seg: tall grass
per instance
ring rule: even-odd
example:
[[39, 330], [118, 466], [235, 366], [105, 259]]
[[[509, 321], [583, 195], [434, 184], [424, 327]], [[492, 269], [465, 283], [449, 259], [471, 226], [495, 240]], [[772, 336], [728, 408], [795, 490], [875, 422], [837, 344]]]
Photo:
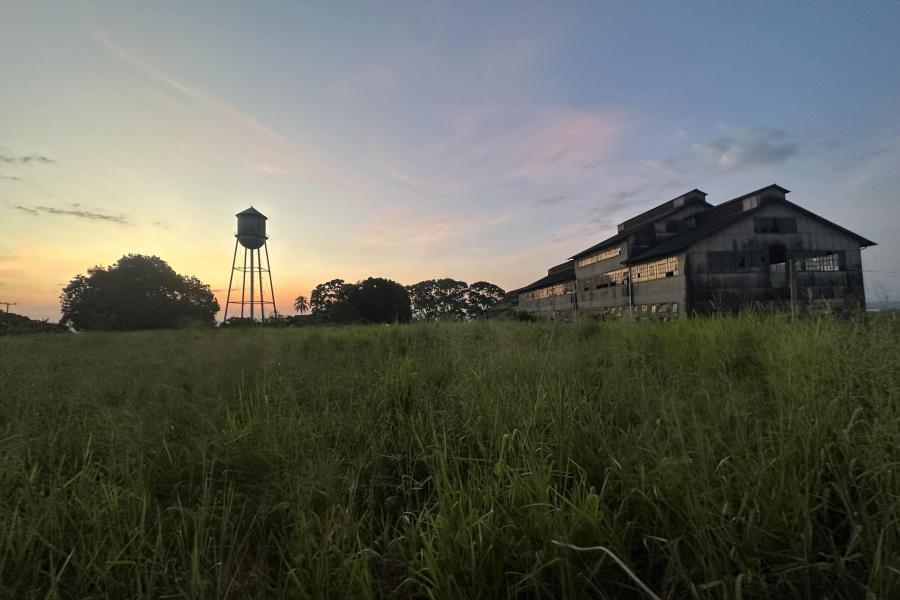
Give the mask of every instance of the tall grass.
[[900, 595], [900, 322], [789, 321], [746, 317], [655, 323], [471, 323], [277, 330], [187, 331], [0, 338], [0, 598], [342, 598], [649, 597], [634, 578], [665, 598], [892, 598]]

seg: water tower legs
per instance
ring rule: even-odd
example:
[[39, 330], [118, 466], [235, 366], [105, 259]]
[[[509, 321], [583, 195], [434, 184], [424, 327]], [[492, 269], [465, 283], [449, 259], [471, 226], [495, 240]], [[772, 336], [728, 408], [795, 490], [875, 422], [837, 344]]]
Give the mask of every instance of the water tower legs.
[[[278, 317], [275, 299], [268, 252], [266, 244], [258, 249], [245, 249], [241, 265], [237, 261], [237, 243], [236, 243], [227, 295], [223, 322], [228, 319], [231, 306], [240, 306], [240, 317], [245, 319], [245, 307], [249, 306], [249, 318], [255, 320], [258, 305], [260, 320], [266, 320], [266, 305], [271, 305], [271, 315]], [[232, 299], [232, 292], [237, 293], [233, 286], [235, 270], [241, 273], [241, 290], [240, 299]], [[266, 298], [264, 292], [264, 279], [267, 275], [269, 280], [270, 296]], [[249, 276], [249, 289], [247, 282]]]

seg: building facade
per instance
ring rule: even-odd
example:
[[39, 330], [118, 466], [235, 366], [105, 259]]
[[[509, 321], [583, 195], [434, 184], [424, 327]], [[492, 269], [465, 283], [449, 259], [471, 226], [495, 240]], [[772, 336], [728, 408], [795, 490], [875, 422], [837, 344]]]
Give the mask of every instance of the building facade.
[[669, 318], [723, 311], [734, 311], [750, 306], [778, 310], [849, 310], [865, 306], [861, 257], [861, 249], [875, 243], [847, 230], [787, 200], [788, 190], [774, 184], [716, 206], [706, 202], [706, 194], [696, 189], [623, 222], [614, 235], [572, 256], [569, 261], [548, 270], [548, 275], [518, 290], [518, 310], [547, 315], [598, 314], [644, 318]]

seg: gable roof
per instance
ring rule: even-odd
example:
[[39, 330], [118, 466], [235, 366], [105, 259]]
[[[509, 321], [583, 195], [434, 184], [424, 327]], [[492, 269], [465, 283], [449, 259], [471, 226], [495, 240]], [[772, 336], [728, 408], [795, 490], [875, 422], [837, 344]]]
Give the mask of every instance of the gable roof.
[[577, 259], [593, 253], [600, 250], [605, 247], [613, 244], [614, 243], [619, 243], [624, 240], [635, 231], [632, 229], [622, 231], [570, 257], [570, 259]]
[[577, 259], [594, 253], [613, 244], [622, 242], [640, 228], [691, 205], [703, 205], [712, 209], [712, 205], [704, 200], [707, 194], [696, 188], [688, 192], [630, 218], [619, 225], [619, 231], [612, 236], [570, 257], [570, 259]]
[[[702, 215], [703, 221], [696, 227], [663, 241], [623, 262], [626, 265], [671, 254], [684, 249], [696, 242], [730, 225], [743, 219], [774, 202], [780, 203], [822, 224], [833, 228], [853, 238], [863, 247], [875, 246], [876, 243], [838, 225], [817, 214], [787, 200], [782, 196], [790, 191], [776, 184], [773, 184], [722, 203]], [[739, 203], [753, 195], [760, 195], [762, 200], [755, 207], [744, 209]], [[774, 192], [779, 195], [766, 196], [766, 192]]]
[[[510, 294], [519, 294], [557, 284], [575, 280], [574, 261], [569, 261], [551, 269], [550, 273], [546, 276], [521, 288], [507, 292]], [[564, 265], [568, 265], [567, 269]]]

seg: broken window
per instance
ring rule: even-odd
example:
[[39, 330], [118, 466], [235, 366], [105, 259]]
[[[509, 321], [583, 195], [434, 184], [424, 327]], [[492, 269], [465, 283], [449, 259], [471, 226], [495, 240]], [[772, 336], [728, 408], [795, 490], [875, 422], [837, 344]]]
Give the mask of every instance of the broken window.
[[823, 255], [806, 257], [799, 261], [798, 270], [813, 272], [829, 272], [845, 270], [844, 261], [845, 252], [837, 252]]
[[679, 267], [678, 258], [674, 256], [638, 264], [632, 267], [632, 278], [635, 283], [639, 283], [679, 275]]
[[565, 284], [558, 284], [531, 292], [529, 296], [533, 299], [539, 299], [560, 296], [573, 291], [573, 288]]
[[614, 257], [619, 256], [621, 252], [621, 248], [617, 246], [617, 247], [608, 249], [600, 252], [599, 253], [585, 258], [578, 261], [578, 266], [583, 267]]

